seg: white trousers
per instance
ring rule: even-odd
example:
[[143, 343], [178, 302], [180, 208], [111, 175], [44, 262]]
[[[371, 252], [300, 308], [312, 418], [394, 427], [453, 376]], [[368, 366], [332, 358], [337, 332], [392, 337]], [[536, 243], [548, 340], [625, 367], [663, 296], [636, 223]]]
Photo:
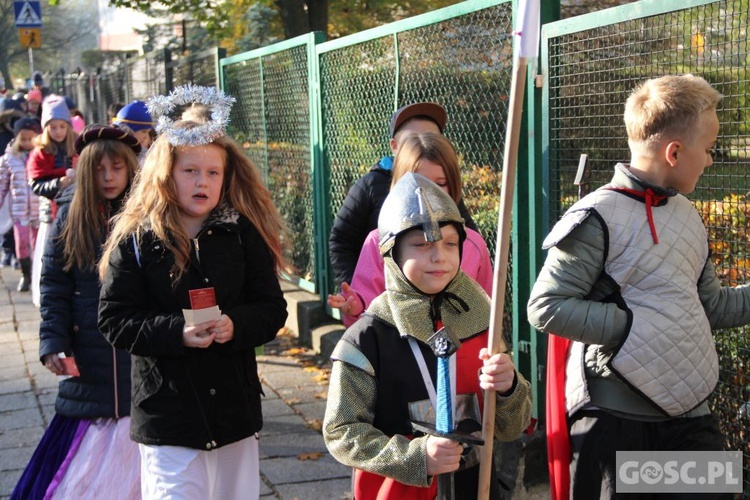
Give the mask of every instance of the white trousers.
[[240, 441], [209, 451], [172, 446], [156, 446], [139, 444], [141, 459], [141, 491], [143, 499], [193, 500], [258, 499], [260, 488], [258, 439], [255, 435]]
[[37, 308], [40, 307], [40, 282], [42, 266], [42, 260], [46, 243], [47, 236], [50, 229], [50, 224], [42, 222], [39, 227], [33, 255], [31, 283], [32, 301]]

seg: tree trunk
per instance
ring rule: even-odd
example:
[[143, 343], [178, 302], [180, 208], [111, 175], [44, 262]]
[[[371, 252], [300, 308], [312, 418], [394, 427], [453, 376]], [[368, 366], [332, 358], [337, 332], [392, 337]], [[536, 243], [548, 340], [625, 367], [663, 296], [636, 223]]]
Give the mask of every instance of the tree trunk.
[[305, 10], [305, 4], [304, 0], [274, 0], [275, 4], [279, 10], [284, 28], [285, 38], [288, 39], [310, 32], [310, 25], [307, 14]]
[[327, 34], [329, 0], [307, 0], [309, 24], [312, 31], [320, 31]]
[[13, 83], [9, 69], [9, 66], [6, 60], [0, 60], [0, 73], [5, 83], [5, 88], [9, 90], [9, 95], [12, 95]]

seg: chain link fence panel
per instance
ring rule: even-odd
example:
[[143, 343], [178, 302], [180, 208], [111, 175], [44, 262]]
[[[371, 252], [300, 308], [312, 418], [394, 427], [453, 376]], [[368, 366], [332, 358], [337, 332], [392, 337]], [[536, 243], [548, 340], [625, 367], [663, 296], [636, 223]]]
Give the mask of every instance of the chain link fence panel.
[[304, 44], [281, 51], [224, 65], [224, 90], [238, 100], [232, 111], [230, 132], [242, 146], [248, 156], [261, 169], [276, 206], [287, 225], [287, 258], [294, 268], [293, 279], [302, 281], [313, 287], [316, 280], [313, 184], [311, 158], [308, 46]]

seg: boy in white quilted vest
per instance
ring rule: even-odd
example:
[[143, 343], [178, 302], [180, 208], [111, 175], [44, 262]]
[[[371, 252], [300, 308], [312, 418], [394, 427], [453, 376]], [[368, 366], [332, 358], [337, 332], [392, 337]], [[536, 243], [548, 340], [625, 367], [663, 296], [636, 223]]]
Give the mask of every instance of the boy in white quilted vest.
[[631, 154], [630, 164], [616, 164], [613, 181], [580, 200], [559, 221], [543, 243], [549, 253], [528, 301], [528, 319], [535, 328], [573, 341], [568, 350], [564, 392], [570, 438], [569, 492], [574, 499], [614, 498], [616, 451], [724, 450], [724, 440], [706, 402], [717, 382], [719, 366], [711, 330], [739, 326], [750, 322], [750, 287], [721, 287], [709, 255], [708, 236], [700, 215], [685, 195], [692, 192], [704, 170], [713, 164], [712, 153], [719, 129], [716, 107], [722, 96], [703, 79], [689, 74], [650, 79], [635, 89], [626, 102], [624, 117]]

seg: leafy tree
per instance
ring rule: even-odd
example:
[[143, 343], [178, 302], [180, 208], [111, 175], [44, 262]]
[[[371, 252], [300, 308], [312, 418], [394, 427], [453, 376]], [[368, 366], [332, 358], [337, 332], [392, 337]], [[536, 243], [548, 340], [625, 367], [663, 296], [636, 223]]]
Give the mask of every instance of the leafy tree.
[[[216, 45], [217, 41], [209, 33], [206, 27], [191, 19], [185, 19], [153, 24], [148, 24], [142, 29], [135, 29], [136, 33], [143, 36], [143, 49], [145, 53], [166, 48], [175, 53], [196, 52]], [[151, 8], [143, 12], [153, 19], [169, 19], [173, 17], [166, 9], [157, 8]]]
[[256, 3], [247, 8], [243, 16], [243, 22], [236, 25], [241, 31], [245, 31], [233, 49], [237, 52], [242, 52], [251, 50], [274, 43], [280, 40], [275, 27], [279, 20], [278, 14], [275, 10], [268, 6], [260, 3]]
[[[390, 0], [215, 0], [207, 2], [203, 0], [160, 0], [158, 4], [172, 14], [183, 14], [201, 24], [215, 38], [225, 40], [230, 50], [234, 48], [265, 44], [277, 39], [290, 38], [313, 31], [323, 31], [331, 38], [342, 36], [453, 4], [460, 0], [416, 0], [406, 3]], [[111, 0], [111, 5], [130, 8], [143, 12], [153, 8], [154, 3], [150, 0]]]

